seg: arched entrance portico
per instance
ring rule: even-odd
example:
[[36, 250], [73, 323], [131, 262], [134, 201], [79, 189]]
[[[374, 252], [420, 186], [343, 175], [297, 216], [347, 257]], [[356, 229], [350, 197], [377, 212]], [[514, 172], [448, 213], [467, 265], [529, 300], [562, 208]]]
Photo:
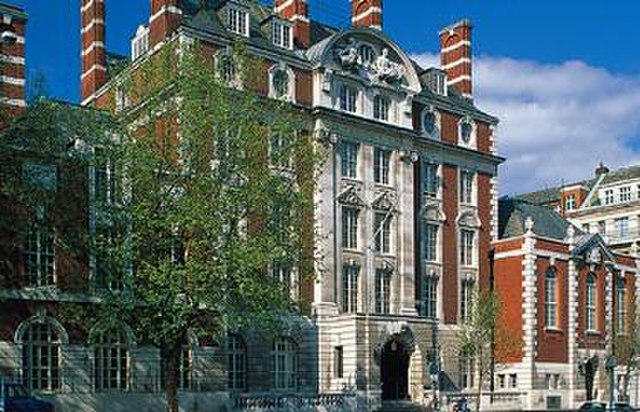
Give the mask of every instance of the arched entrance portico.
[[401, 340], [394, 337], [387, 342], [382, 349], [380, 362], [382, 389], [382, 400], [400, 400], [409, 399], [409, 371], [410, 349]]

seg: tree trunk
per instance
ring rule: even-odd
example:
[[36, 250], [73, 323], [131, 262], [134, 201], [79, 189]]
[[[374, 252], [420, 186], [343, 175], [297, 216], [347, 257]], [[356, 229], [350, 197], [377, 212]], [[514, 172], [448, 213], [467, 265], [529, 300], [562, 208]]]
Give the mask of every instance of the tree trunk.
[[476, 408], [476, 412], [480, 412], [481, 400], [482, 400], [483, 384], [483, 379], [484, 377], [482, 371], [479, 372], [478, 386], [477, 395]]
[[167, 404], [166, 412], [179, 412], [178, 386], [180, 347], [179, 345], [174, 345], [173, 347], [169, 346], [165, 347], [161, 350], [161, 354], [164, 365], [165, 387], [165, 393]]

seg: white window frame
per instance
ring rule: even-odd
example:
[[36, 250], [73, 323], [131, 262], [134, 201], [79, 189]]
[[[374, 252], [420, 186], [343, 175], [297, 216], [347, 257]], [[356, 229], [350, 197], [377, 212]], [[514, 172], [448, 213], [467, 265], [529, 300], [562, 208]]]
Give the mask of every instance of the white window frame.
[[461, 169], [459, 171], [459, 200], [460, 204], [467, 205], [476, 205], [476, 173], [467, 170]]
[[359, 43], [357, 47], [358, 59], [360, 64], [366, 67], [369, 67], [376, 61], [378, 54], [375, 48], [371, 45], [367, 43]]
[[627, 283], [625, 278], [622, 276], [618, 276], [616, 280], [616, 333], [621, 334], [626, 333], [627, 305], [627, 292], [626, 287]]
[[[281, 63], [279, 63], [272, 66], [269, 70], [269, 97], [275, 99], [292, 102], [295, 102], [296, 90], [296, 80], [295, 73], [288, 65]], [[281, 93], [281, 91], [277, 90], [276, 79], [277, 73], [284, 73], [287, 77], [287, 89], [285, 94]]]
[[385, 269], [377, 268], [375, 272], [375, 313], [380, 314], [390, 314], [391, 308], [390, 304], [391, 296], [391, 280], [392, 274]]
[[393, 217], [391, 213], [384, 211], [376, 211], [374, 214], [374, 250], [376, 253], [387, 254], [392, 254], [392, 221]]
[[424, 193], [429, 197], [436, 198], [440, 197], [441, 182], [442, 180], [440, 176], [440, 165], [435, 163], [429, 162], [423, 162], [423, 179], [422, 185]]
[[274, 389], [279, 390], [297, 390], [298, 361], [298, 345], [290, 338], [286, 337], [282, 337], [274, 342], [273, 351], [274, 381]]
[[619, 188], [619, 202], [623, 203], [630, 202], [632, 199], [632, 193], [631, 186], [623, 186]]
[[35, 287], [50, 286], [57, 284], [57, 270], [55, 239], [55, 232], [48, 223], [44, 221], [44, 216], [38, 216], [36, 222], [32, 223], [28, 229], [26, 236], [25, 247], [23, 253], [24, 267], [25, 275], [30, 285]]
[[611, 205], [615, 203], [614, 189], [607, 189], [605, 190], [604, 191], [604, 204], [607, 205]]
[[360, 267], [353, 265], [344, 265], [342, 269], [342, 295], [341, 299], [342, 309], [343, 313], [358, 313], [359, 307], [358, 308], [359, 298], [359, 289]]
[[358, 168], [359, 164], [359, 156], [360, 146], [358, 143], [343, 141], [341, 144], [341, 176], [344, 178], [353, 179], [357, 179], [359, 174]]
[[[440, 258], [439, 247], [440, 242], [439, 239], [441, 230], [439, 222], [427, 221], [424, 223], [423, 244], [424, 244], [423, 257], [426, 262], [436, 263], [440, 262]], [[431, 229], [435, 229], [435, 233], [431, 230]]]
[[61, 346], [63, 342], [61, 338], [60, 333], [50, 322], [34, 322], [30, 323], [21, 335], [23, 360], [22, 367], [23, 381], [26, 387], [31, 391], [55, 392], [61, 389], [63, 375]]
[[559, 276], [557, 270], [554, 268], [550, 268], [545, 272], [544, 285], [545, 285], [544, 292], [544, 324], [546, 329], [559, 330], [558, 307], [558, 289]]
[[375, 146], [373, 155], [374, 163], [374, 182], [377, 184], [385, 185], [387, 186], [391, 184], [391, 162], [392, 152], [388, 150], [376, 147]]
[[275, 19], [273, 22], [273, 44], [278, 47], [289, 50], [293, 50], [293, 28], [291, 24], [287, 22], [281, 20]]
[[271, 167], [278, 170], [291, 171], [293, 168], [292, 144], [293, 144], [292, 140], [279, 134], [275, 134], [270, 136], [269, 140], [268, 155], [270, 168]]
[[350, 113], [358, 113], [358, 109], [359, 91], [357, 87], [345, 83], [341, 83], [338, 89], [338, 98], [339, 110]]
[[625, 239], [629, 237], [630, 233], [630, 221], [629, 217], [622, 217], [614, 220], [616, 235], [619, 239]]
[[100, 332], [96, 337], [92, 345], [94, 354], [94, 390], [98, 392], [121, 391], [125, 391], [129, 390], [131, 373], [129, 343], [126, 335], [124, 331], [117, 329], [111, 329]]
[[423, 276], [422, 289], [422, 301], [424, 306], [423, 309], [423, 316], [433, 319], [438, 318], [438, 286], [439, 280], [438, 276], [428, 275]]
[[227, 11], [227, 26], [230, 32], [247, 37], [249, 37], [250, 26], [249, 23], [249, 14], [248, 10], [243, 9], [236, 7], [229, 7]]
[[360, 211], [357, 207], [342, 206], [342, 249], [358, 249], [359, 245], [359, 217]]
[[465, 353], [461, 353], [458, 360], [459, 364], [459, 375], [460, 379], [459, 384], [461, 390], [466, 390], [471, 389], [475, 387], [474, 383], [475, 373], [475, 361], [472, 357]]
[[598, 294], [597, 279], [594, 273], [588, 273], [585, 284], [585, 330], [588, 332], [597, 332], [598, 328], [597, 312], [598, 302]]
[[373, 98], [373, 115], [374, 119], [384, 122], [389, 122], [391, 118], [391, 109], [392, 103], [390, 98], [381, 94], [376, 94]]
[[474, 281], [471, 279], [462, 279], [460, 283], [460, 317], [461, 323], [465, 323], [469, 319], [470, 313], [472, 309], [474, 292], [476, 286]]
[[477, 262], [476, 256], [477, 230], [470, 228], [466, 227], [462, 227], [459, 232], [460, 234], [459, 240], [460, 238], [459, 250], [460, 248], [459, 261], [460, 265], [466, 267], [475, 267]]
[[565, 197], [565, 211], [572, 211], [576, 209], [576, 194], [572, 194]]

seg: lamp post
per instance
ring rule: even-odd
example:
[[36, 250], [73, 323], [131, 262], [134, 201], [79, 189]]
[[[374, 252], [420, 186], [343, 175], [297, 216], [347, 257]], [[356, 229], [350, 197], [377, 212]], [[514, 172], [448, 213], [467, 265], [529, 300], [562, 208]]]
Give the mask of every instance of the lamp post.
[[605, 368], [608, 374], [609, 378], [609, 410], [612, 411], [614, 410], [614, 401], [615, 381], [614, 383], [615, 377], [615, 369], [618, 365], [617, 359], [614, 355], [610, 355], [607, 359], [605, 363]]
[[439, 386], [440, 366], [439, 344], [438, 339], [438, 319], [434, 317], [432, 325], [432, 348], [433, 358], [429, 368], [429, 373], [430, 377], [433, 396], [433, 411], [439, 411], [440, 409], [438, 395]]

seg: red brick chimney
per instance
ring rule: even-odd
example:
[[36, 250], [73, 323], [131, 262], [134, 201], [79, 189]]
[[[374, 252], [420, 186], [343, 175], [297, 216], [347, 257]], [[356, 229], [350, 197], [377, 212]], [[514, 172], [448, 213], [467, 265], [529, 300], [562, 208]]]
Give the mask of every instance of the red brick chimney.
[[25, 99], [25, 29], [27, 21], [27, 16], [23, 9], [0, 2], [0, 110], [10, 118], [17, 116], [23, 112], [26, 106]]
[[181, 24], [182, 18], [182, 10], [180, 7], [180, 0], [151, 0], [151, 15], [149, 21], [149, 46], [151, 50], [159, 44], [163, 42], [171, 36]]
[[464, 97], [473, 98], [472, 83], [472, 54], [471, 39], [472, 25], [470, 21], [465, 19], [458, 22], [444, 29], [440, 33], [441, 59], [442, 68], [447, 74], [448, 80], [447, 85], [456, 87]]
[[81, 12], [82, 20], [82, 27], [81, 31], [82, 37], [82, 73], [81, 77], [82, 97], [82, 105], [89, 104], [94, 97], [96, 92], [106, 83], [107, 79], [106, 54], [105, 43], [105, 0], [82, 0]]
[[296, 45], [300, 48], [307, 49], [310, 45], [310, 24], [307, 0], [274, 0], [274, 13], [283, 19], [292, 22], [293, 26], [293, 37]]
[[370, 27], [382, 30], [383, 21], [382, 18], [382, 0], [352, 0], [352, 25], [355, 27]]

